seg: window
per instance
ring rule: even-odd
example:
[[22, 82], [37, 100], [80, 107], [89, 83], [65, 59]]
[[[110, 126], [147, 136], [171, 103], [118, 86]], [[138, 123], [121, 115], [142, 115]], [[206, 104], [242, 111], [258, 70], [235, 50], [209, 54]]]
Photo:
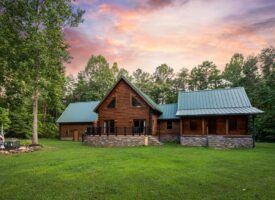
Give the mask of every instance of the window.
[[141, 103], [134, 97], [132, 97], [132, 106], [135, 107], [141, 107]]
[[107, 107], [110, 108], [115, 108], [116, 104], [116, 99], [114, 96], [110, 102]]
[[190, 120], [190, 130], [197, 130], [197, 121], [195, 120]]
[[104, 133], [114, 133], [115, 129], [115, 121], [113, 120], [105, 120], [103, 125], [104, 127]]
[[133, 120], [134, 124], [133, 122], [134, 128], [134, 132], [137, 133], [143, 133], [145, 131], [146, 125], [146, 121], [142, 119], [137, 119]]
[[172, 121], [167, 121], [167, 129], [172, 129]]
[[229, 120], [229, 131], [233, 131], [237, 129], [237, 120], [233, 118], [232, 118], [230, 119]]
[[66, 136], [69, 136], [70, 132], [70, 129], [66, 129]]

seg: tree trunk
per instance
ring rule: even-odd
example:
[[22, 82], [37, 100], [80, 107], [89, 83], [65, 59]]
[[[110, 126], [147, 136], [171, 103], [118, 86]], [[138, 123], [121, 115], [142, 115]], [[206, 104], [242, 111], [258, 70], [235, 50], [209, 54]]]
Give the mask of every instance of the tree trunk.
[[38, 144], [38, 91], [36, 88], [33, 94], [33, 100], [32, 98], [33, 104], [33, 121], [32, 138], [32, 144]]

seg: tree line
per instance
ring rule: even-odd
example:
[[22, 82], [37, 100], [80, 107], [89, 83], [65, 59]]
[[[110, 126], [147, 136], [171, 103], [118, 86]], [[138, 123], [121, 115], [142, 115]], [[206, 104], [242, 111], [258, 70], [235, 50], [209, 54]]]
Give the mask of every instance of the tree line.
[[205, 61], [190, 70], [183, 68], [176, 73], [173, 68], [165, 64], [158, 66], [152, 74], [139, 69], [130, 74], [125, 68], [119, 67], [117, 63], [109, 64], [107, 60], [101, 55], [90, 57], [83, 71], [79, 72], [76, 78], [70, 76], [66, 77], [65, 73], [64, 62], [68, 62], [71, 58], [68, 52], [68, 45], [64, 37], [64, 28], [76, 26], [83, 21], [84, 11], [73, 7], [71, 0], [31, 0], [27, 2], [23, 0], [12, 1], [8, 0], [1, 0], [0, 5], [0, 114], [0, 119], [8, 136], [15, 137], [33, 138], [33, 143], [37, 144], [37, 134], [43, 137], [57, 137], [58, 129], [56, 120], [70, 102], [100, 100], [122, 74], [138, 86], [145, 93], [159, 104], [177, 102], [177, 94], [179, 90], [199, 90], [241, 86], [245, 88], [253, 105], [265, 111], [265, 113], [257, 118], [256, 123], [257, 133], [260, 139], [271, 139], [275, 137], [275, 69], [275, 49], [271, 47], [263, 49], [257, 56], [250, 56], [246, 58], [241, 54], [234, 54], [222, 72], [212, 61]]

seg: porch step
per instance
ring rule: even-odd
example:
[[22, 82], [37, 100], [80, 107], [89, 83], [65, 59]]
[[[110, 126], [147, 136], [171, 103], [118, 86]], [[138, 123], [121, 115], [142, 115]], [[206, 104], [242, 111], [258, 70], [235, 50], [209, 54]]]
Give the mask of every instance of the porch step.
[[162, 145], [162, 144], [158, 139], [157, 137], [152, 136], [148, 136], [148, 139], [149, 145]]

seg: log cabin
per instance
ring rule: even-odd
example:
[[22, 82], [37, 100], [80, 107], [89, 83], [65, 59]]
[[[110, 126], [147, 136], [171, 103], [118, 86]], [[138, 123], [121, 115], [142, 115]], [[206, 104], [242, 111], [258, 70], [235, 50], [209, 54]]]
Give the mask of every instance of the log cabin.
[[[205, 146], [227, 148], [252, 147], [254, 146], [251, 127], [251, 123], [255, 115], [264, 112], [252, 106], [243, 87], [195, 91], [179, 91], [178, 96], [178, 102], [171, 104], [156, 104], [150, 97], [128, 80], [122, 76], [114, 85], [101, 101], [82, 102], [72, 103], [67, 107], [57, 121], [59, 125], [59, 135], [61, 139], [70, 140], [79, 140], [82, 135], [99, 136], [97, 137], [90, 137], [91, 141], [96, 139], [100, 144], [104, 143], [97, 138], [105, 138], [104, 141], [111, 140], [111, 136], [115, 136], [120, 139], [120, 144], [125, 144], [122, 140], [128, 141], [137, 136], [141, 136], [148, 135], [155, 140], [163, 142], [168, 141], [180, 142], [182, 145], [193, 146]], [[93, 144], [97, 143], [93, 141]]]

